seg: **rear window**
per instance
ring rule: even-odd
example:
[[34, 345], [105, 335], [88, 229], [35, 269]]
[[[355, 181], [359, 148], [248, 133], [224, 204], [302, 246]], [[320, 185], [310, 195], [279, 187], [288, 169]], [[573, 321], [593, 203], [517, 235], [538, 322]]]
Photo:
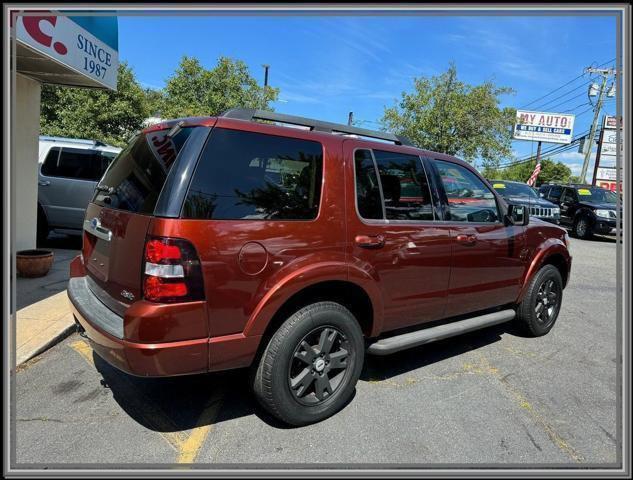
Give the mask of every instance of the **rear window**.
[[42, 175], [52, 177], [59, 177], [82, 180], [92, 181], [96, 181], [100, 179], [111, 160], [107, 153], [88, 149], [82, 149], [63, 147], [62, 148], [54, 147], [49, 152], [42, 166], [41, 171]]
[[172, 137], [167, 137], [168, 129], [155, 131], [137, 135], [117, 157], [110, 165], [97, 187], [93, 202], [106, 207], [144, 214], [152, 214], [168, 174], [178, 154], [194, 127], [183, 127]]
[[199, 161], [183, 209], [183, 217], [197, 219], [234, 219], [309, 220], [317, 217], [321, 191], [323, 160], [322, 146], [319, 142], [264, 134], [216, 128], [212, 133]]

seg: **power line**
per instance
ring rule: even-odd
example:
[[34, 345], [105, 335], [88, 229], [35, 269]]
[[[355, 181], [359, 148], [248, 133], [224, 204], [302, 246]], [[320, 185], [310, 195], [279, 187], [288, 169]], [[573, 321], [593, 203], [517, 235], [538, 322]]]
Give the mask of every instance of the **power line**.
[[[562, 85], [542, 96], [518, 108], [523, 109], [534, 104], [543, 99], [558, 91], [574, 82], [587, 74], [584, 71], [583, 73]], [[610, 60], [603, 63], [597, 66], [599, 67], [603, 66], [616, 60], [615, 58]]]
[[[586, 88], [586, 86], [592, 83], [592, 80], [589, 80], [570, 90], [565, 93], [554, 98], [539, 106], [535, 106], [534, 108], [542, 109], [543, 108], [560, 99], [569, 95], [569, 94], [582, 88]], [[584, 94], [584, 92], [570, 99], [565, 101], [561, 103], [563, 103], [579, 96], [585, 95]]]
[[549, 106], [548, 109], [550, 111], [554, 110], [557, 108], [569, 102], [585, 96], [586, 96], [586, 92], [581, 92], [581, 93], [570, 98], [566, 100], [556, 104], [557, 105]]
[[590, 102], [587, 102], [580, 104], [570, 109], [566, 110], [560, 113], [570, 113], [577, 109], [578, 108], [587, 105], [591, 105], [591, 103]]
[[[583, 138], [589, 133], [589, 129], [581, 134], [577, 135], [569, 144], [556, 146], [542, 152], [542, 156], [549, 154], [559, 153], [559, 150], [570, 149]], [[534, 160], [536, 157], [533, 155], [529, 155], [529, 156], [516, 160], [501, 165], [497, 168], [506, 168], [511, 166], [529, 162]]]

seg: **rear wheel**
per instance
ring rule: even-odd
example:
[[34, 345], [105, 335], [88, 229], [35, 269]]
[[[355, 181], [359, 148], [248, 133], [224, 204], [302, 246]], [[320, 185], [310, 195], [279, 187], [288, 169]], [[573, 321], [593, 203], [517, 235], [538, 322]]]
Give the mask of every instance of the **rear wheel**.
[[517, 322], [524, 332], [532, 336], [541, 336], [546, 334], [551, 330], [555, 323], [561, 307], [563, 287], [562, 277], [558, 269], [552, 265], [545, 265], [535, 274], [529, 284], [528, 289], [523, 300], [519, 305], [517, 311]]
[[345, 307], [333, 302], [319, 302], [305, 307], [290, 316], [274, 334], [262, 356], [254, 376], [253, 388], [258, 400], [267, 411], [284, 422], [296, 426], [317, 422], [330, 416], [342, 408], [352, 395], [361, 372], [364, 358], [364, 342], [362, 332], [355, 318]]
[[573, 229], [573, 233], [574, 233], [576, 237], [583, 239], [590, 239], [593, 235], [593, 231], [592, 226], [590, 220], [586, 215], [581, 215], [583, 216], [578, 217], [574, 223]]

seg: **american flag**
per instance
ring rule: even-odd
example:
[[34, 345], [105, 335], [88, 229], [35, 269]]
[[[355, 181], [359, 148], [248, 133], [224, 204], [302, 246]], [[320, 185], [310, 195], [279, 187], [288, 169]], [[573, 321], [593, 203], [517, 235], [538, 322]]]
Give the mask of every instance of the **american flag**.
[[539, 174], [541, 170], [541, 165], [539, 161], [535, 167], [535, 169], [526, 183], [530, 186], [534, 185]]

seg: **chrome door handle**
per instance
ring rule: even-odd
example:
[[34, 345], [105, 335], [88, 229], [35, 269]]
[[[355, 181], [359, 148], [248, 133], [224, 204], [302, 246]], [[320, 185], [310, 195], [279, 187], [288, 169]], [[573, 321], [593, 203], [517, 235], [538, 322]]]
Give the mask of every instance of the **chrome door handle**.
[[43, 186], [49, 186], [51, 182], [49, 181], [44, 181], [40, 180], [39, 182], [38, 180], [38, 185]]
[[457, 235], [456, 240], [460, 243], [470, 246], [475, 245], [477, 240], [475, 235], [469, 234], [461, 234]]
[[355, 243], [359, 246], [363, 248], [379, 248], [383, 247], [385, 243], [385, 238], [381, 235], [357, 235], [355, 238]]

